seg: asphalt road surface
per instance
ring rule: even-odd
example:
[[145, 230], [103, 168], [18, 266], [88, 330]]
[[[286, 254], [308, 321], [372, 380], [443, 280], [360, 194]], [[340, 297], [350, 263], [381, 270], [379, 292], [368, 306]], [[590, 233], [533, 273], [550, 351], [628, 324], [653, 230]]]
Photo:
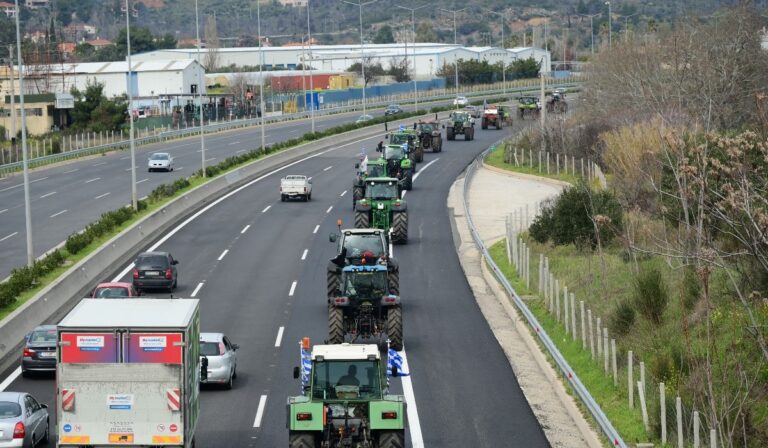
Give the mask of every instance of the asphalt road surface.
[[[292, 376], [292, 368], [300, 363], [297, 344], [304, 335], [319, 343], [327, 337], [326, 263], [335, 253], [327, 235], [335, 230], [338, 217], [350, 226], [353, 221], [351, 190], [353, 166], [362, 147], [368, 148], [369, 157], [377, 157], [373, 150], [378, 137], [328, 151], [250, 185], [199, 216], [158, 247], [180, 260], [177, 296], [201, 298], [203, 331], [223, 332], [242, 347], [238, 352], [238, 377], [233, 390], [204, 389], [197, 442], [200, 447], [287, 447], [285, 397], [298, 394], [300, 385]], [[427, 153], [418, 168], [414, 189], [405, 195], [409, 212], [409, 242], [393, 249], [400, 262], [406, 352], [410, 377], [393, 380], [393, 392], [405, 391], [409, 410], [409, 446], [445, 447], [544, 447], [549, 446], [521, 391], [511, 367], [479, 309], [464, 276], [455, 251], [446, 200], [449, 186], [478, 153], [512, 130], [481, 130], [476, 126], [475, 141], [444, 142], [442, 153]], [[286, 174], [304, 174], [313, 178], [313, 196], [311, 202], [281, 202], [278, 192], [279, 178]], [[7, 389], [29, 392], [45, 403], [53, 405], [55, 383], [50, 377], [18, 378]], [[109, 176], [100, 175], [91, 162], [78, 162], [84, 172], [68, 178], [73, 186], [99, 176], [106, 193]], [[231, 141], [246, 141], [244, 136], [233, 133], [215, 137], [211, 157], [223, 157]], [[180, 165], [191, 170], [195, 165], [195, 142], [170, 144], [188, 146]], [[77, 220], [78, 211], [50, 226], [88, 222]], [[120, 153], [110, 159], [115, 174], [125, 165]], [[255, 418], [261, 400], [266, 401], [262, 418]], [[45, 190], [43, 181], [36, 183], [36, 198]], [[120, 190], [118, 203], [127, 202], [127, 194]], [[54, 168], [59, 175], [75, 166]], [[286, 125], [286, 132], [307, 123]], [[119, 182], [109, 184], [117, 197]], [[61, 190], [61, 198], [75, 193]], [[46, 215], [58, 207], [47, 207]]]

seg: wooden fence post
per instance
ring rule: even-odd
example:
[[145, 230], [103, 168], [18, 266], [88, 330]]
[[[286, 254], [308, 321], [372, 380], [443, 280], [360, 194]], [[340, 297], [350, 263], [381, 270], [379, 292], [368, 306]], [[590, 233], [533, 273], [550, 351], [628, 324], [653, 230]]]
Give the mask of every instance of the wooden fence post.
[[698, 411], [693, 411], [693, 448], [700, 448], [700, 419]]
[[575, 299], [575, 295], [572, 291], [570, 294], [571, 325], [572, 335], [572, 340], [576, 342], [577, 334], [576, 322]]
[[555, 309], [556, 319], [559, 324], [560, 321], [560, 295], [559, 280], [555, 279]]
[[581, 333], [582, 345], [582, 349], [585, 350], [587, 349], [586, 335], [585, 326], [585, 306], [584, 301], [580, 301], [580, 313]]
[[611, 339], [611, 360], [612, 366], [613, 380], [614, 386], [618, 386], [618, 379], [617, 362], [616, 343], [616, 339]]
[[603, 355], [602, 354], [603, 350], [602, 343], [602, 333], [601, 318], [597, 316], [596, 321], [596, 331], [597, 353], [597, 360], [599, 363]]
[[604, 361], [604, 372], [607, 376], [609, 373], [610, 350], [608, 343], [609, 340], [608, 335], [608, 331], [607, 327], [603, 327], [603, 339]]
[[569, 296], [567, 286], [563, 287], [564, 310], [564, 324], [566, 336], [569, 332], [570, 315], [569, 312]]

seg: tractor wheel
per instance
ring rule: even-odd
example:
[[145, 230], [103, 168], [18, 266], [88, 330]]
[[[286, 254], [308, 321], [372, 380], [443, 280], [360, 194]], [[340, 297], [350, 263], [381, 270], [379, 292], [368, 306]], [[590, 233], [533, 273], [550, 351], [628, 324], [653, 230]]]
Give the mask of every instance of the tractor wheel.
[[387, 336], [390, 341], [390, 347], [398, 352], [403, 349], [403, 332], [402, 309], [400, 305], [389, 307], [387, 314]]
[[405, 448], [405, 440], [404, 429], [399, 431], [391, 431], [381, 432], [378, 439], [378, 448]]
[[370, 222], [370, 217], [368, 212], [364, 212], [356, 211], [355, 214], [355, 228], [363, 228], [361, 229], [369, 228]]
[[330, 304], [329, 306], [328, 319], [329, 333], [328, 344], [340, 344], [344, 342], [344, 333], [343, 310]]
[[289, 448], [315, 448], [315, 436], [311, 433], [303, 432], [299, 432], [289, 431]]
[[403, 189], [408, 191], [412, 190], [413, 176], [413, 172], [409, 171], [403, 180]]
[[419, 147], [416, 152], [416, 161], [419, 163], [423, 162], [424, 152], [424, 151], [423, 147]]
[[329, 263], [331, 266], [328, 267], [327, 274], [327, 294], [330, 298], [334, 293], [340, 286], [340, 274], [335, 264]]
[[403, 244], [407, 243], [408, 237], [408, 219], [407, 210], [402, 212], [393, 212], [392, 225], [392, 238], [393, 242], [399, 244]]
[[474, 134], [474, 128], [470, 128], [465, 131], [465, 141], [468, 141], [473, 140]]
[[484, 118], [483, 117], [481, 124], [481, 128], [484, 130], [486, 130], [488, 127], [488, 120]]
[[360, 199], [362, 199], [364, 195], [364, 191], [363, 187], [359, 187], [355, 186], [354, 188], [353, 186], [353, 195], [352, 193], [353, 201], [353, 210], [355, 205]]
[[442, 151], [441, 150], [441, 141], [438, 137], [433, 137], [431, 145], [433, 153]]
[[496, 123], [496, 128], [497, 130], [501, 130], [503, 127], [503, 122], [501, 118], [499, 118]]
[[453, 127], [448, 127], [447, 129], [446, 127], [447, 140], [451, 141], [454, 140], [455, 140], [455, 136]]
[[399, 288], [399, 270], [393, 270], [388, 273], [388, 277], [389, 291], [391, 294], [400, 295]]

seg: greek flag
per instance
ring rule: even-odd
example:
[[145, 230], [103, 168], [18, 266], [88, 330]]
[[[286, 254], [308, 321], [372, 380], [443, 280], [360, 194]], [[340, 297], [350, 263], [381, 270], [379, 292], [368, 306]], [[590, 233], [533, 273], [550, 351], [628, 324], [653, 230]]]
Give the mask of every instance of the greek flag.
[[396, 367], [398, 372], [398, 376], [408, 376], [411, 374], [404, 371], [402, 366], [403, 362], [403, 359], [399, 353], [393, 349], [390, 348], [388, 352], [388, 361], [389, 367], [388, 372], [388, 376], [391, 376], [391, 371], [393, 367]]
[[404, 124], [400, 124], [399, 127], [399, 131], [403, 132], [404, 131], [406, 130], [406, 125]]
[[312, 364], [311, 361], [311, 353], [303, 348], [301, 350], [301, 375], [302, 395], [304, 392], [304, 388], [309, 386], [310, 377]]
[[401, 146], [403, 150], [404, 149], [406, 152], [408, 149], [408, 145], [407, 143], [403, 143]]

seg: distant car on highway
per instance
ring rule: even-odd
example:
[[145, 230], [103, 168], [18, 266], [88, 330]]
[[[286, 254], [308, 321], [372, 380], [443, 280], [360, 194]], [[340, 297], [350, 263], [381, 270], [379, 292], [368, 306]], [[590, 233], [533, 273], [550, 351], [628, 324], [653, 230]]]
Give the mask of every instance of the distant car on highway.
[[363, 114], [365, 115], [361, 115], [355, 122], [357, 124], [364, 123], [370, 121], [374, 119], [374, 117], [368, 114]]
[[46, 445], [49, 441], [50, 420], [47, 405], [41, 404], [29, 394], [21, 392], [0, 392], [0, 447], [9, 447], [32, 448], [39, 445]]
[[466, 97], [462, 96], [457, 96], [453, 101], [453, 105], [456, 106], [463, 107], [468, 106], [469, 102]]
[[312, 180], [303, 175], [288, 175], [281, 179], [280, 187], [281, 201], [284, 202], [289, 199], [300, 198], [305, 202], [311, 200], [312, 194]]
[[384, 115], [387, 116], [396, 114], [404, 112], [403, 111], [403, 110], [400, 106], [396, 104], [393, 104], [388, 106], [385, 110]]
[[207, 379], [200, 381], [205, 384], [222, 384], [226, 389], [231, 389], [233, 385], [233, 381], [237, 376], [237, 357], [236, 352], [239, 348], [238, 344], [234, 344], [222, 333], [200, 333], [200, 356], [207, 359]]
[[177, 267], [178, 261], [174, 259], [170, 253], [166, 252], [145, 252], [138, 255], [134, 262], [133, 277], [133, 286], [140, 294], [143, 290], [150, 289], [166, 289], [171, 293], [177, 286]]
[[108, 299], [121, 298], [130, 298], [139, 296], [139, 294], [131, 283], [123, 282], [111, 282], [109, 283], [100, 283], [94, 288], [88, 296], [90, 298], [104, 298]]
[[[26, 335], [21, 364], [21, 370], [22, 376], [27, 377], [32, 372], [55, 372], [56, 368], [56, 347], [57, 337], [55, 325], [44, 325], [37, 327], [32, 331]], [[0, 447], [4, 446], [0, 441]], [[2, 417], [0, 411], [0, 419]]]
[[169, 153], [153, 153], [148, 160], [148, 171], [152, 172], [156, 170], [173, 171], [174, 167], [174, 163], [172, 158]]
[[463, 108], [474, 118], [480, 118], [482, 114], [482, 107], [480, 106], [468, 105]]

